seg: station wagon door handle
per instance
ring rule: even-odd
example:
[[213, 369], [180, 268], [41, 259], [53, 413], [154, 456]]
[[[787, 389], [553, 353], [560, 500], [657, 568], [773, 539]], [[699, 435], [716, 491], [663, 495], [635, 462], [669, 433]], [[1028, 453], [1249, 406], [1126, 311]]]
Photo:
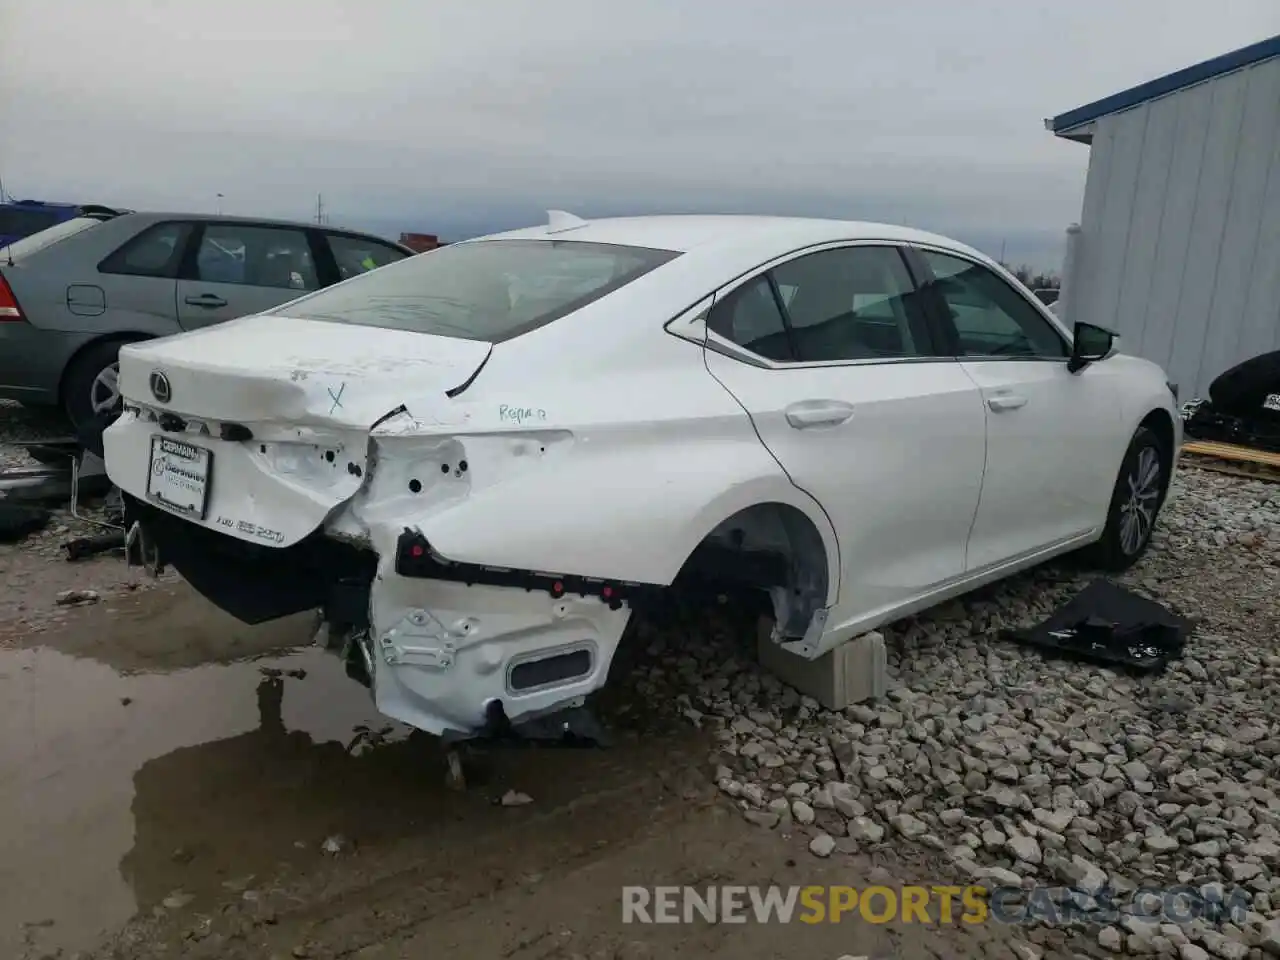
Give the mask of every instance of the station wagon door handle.
[[187, 296], [184, 301], [187, 305], [208, 308], [216, 308], [228, 305], [226, 300], [214, 294], [203, 294], [198, 296]]
[[838, 425], [848, 420], [854, 414], [854, 407], [846, 402], [834, 400], [806, 400], [789, 406], [784, 410], [787, 421], [792, 428], [801, 429]]
[[1027, 402], [1027, 397], [1016, 394], [1002, 394], [989, 397], [987, 401], [988, 408], [995, 412], [1007, 412], [1022, 408]]

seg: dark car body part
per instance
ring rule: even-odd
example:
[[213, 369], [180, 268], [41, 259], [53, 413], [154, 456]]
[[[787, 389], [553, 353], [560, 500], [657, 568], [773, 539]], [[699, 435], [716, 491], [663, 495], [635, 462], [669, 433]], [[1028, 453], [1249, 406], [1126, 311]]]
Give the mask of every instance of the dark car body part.
[[1190, 621], [1174, 614], [1158, 603], [1140, 596], [1106, 579], [1097, 579], [1042, 623], [1028, 629], [1001, 631], [1004, 639], [1041, 648], [1048, 652], [1145, 672], [1161, 669], [1180, 654], [1192, 627]]
[[51, 203], [33, 200], [23, 200], [0, 203], [0, 248], [66, 221], [84, 216], [103, 217], [115, 216], [125, 211], [94, 204]]
[[1254, 356], [1224, 372], [1210, 384], [1209, 399], [1196, 405], [1185, 421], [1185, 434], [1191, 439], [1234, 444], [1272, 452], [1280, 453], [1280, 409], [1275, 409], [1280, 393], [1280, 350]]

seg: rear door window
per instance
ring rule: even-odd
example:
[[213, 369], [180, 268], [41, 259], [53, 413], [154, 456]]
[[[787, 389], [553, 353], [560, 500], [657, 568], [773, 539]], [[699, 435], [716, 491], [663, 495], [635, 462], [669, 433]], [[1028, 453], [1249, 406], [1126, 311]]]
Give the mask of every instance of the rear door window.
[[412, 331], [491, 342], [507, 340], [573, 312], [631, 282], [679, 255], [674, 251], [578, 241], [510, 239], [473, 241], [450, 245], [400, 261], [292, 302], [283, 316]]
[[779, 292], [786, 291], [784, 302], [799, 362], [866, 360], [930, 356], [934, 353], [925, 315], [900, 252], [894, 247], [856, 246], [810, 253], [777, 266], [772, 272]]
[[194, 280], [210, 283], [225, 283], [300, 291], [317, 290], [319, 284], [307, 234], [304, 230], [263, 225], [230, 223], [209, 223], [204, 226], [196, 256]]

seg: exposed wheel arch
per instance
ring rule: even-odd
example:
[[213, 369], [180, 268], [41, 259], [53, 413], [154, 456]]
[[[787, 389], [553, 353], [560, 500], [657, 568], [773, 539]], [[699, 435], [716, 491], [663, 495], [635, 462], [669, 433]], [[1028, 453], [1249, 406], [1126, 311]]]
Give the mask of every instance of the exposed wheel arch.
[[679, 583], [695, 582], [766, 590], [771, 598], [780, 634], [789, 640], [803, 637], [817, 611], [828, 606], [838, 579], [838, 570], [832, 571], [828, 544], [817, 524], [800, 507], [770, 500], [740, 509], [713, 527], [690, 553], [675, 580]]

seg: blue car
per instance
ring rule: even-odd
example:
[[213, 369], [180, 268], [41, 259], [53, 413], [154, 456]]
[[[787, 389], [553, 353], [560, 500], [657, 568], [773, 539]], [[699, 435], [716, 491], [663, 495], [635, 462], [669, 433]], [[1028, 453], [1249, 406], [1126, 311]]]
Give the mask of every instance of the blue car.
[[49, 203], [32, 200], [23, 200], [0, 203], [0, 248], [65, 221], [84, 216], [105, 215], [114, 215], [125, 212], [94, 204]]

